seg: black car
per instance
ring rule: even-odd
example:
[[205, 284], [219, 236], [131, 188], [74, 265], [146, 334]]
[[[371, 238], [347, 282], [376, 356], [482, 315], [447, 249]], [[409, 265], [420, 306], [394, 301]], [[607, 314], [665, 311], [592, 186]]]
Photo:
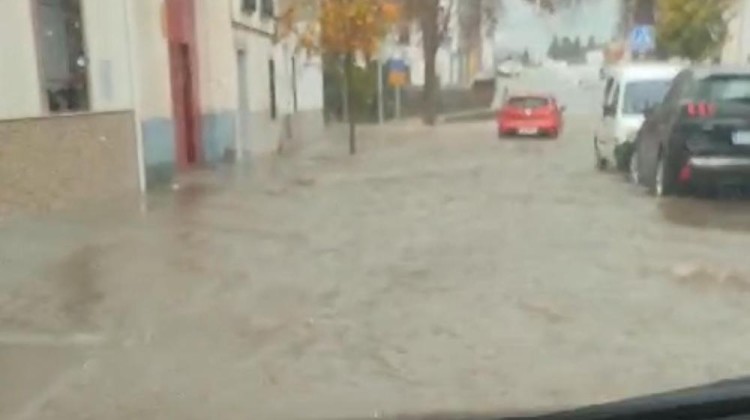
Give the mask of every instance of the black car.
[[712, 67], [697, 67], [684, 70], [674, 80], [663, 102], [647, 111], [645, 121], [635, 139], [634, 150], [630, 159], [630, 176], [634, 182], [648, 187], [652, 193], [658, 196], [664, 196], [686, 191], [692, 188], [711, 188], [724, 184], [750, 185], [750, 67], [736, 67], [716, 66]]

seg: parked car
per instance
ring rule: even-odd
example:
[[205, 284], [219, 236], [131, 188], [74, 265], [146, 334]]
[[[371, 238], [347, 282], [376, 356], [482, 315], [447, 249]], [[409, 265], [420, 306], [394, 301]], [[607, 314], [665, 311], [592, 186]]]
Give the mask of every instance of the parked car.
[[559, 106], [557, 101], [554, 97], [547, 95], [509, 95], [497, 114], [498, 133], [500, 137], [512, 135], [529, 135], [534, 136], [543, 135], [556, 139], [563, 129], [563, 115], [565, 110], [565, 106]]
[[507, 59], [498, 65], [497, 72], [499, 76], [504, 77], [519, 77], [523, 69], [523, 64], [519, 60], [513, 59]]
[[645, 118], [644, 113], [648, 108], [661, 102], [674, 78], [684, 67], [678, 64], [660, 63], [629, 63], [611, 69], [607, 73], [602, 111], [602, 116], [595, 130], [594, 137], [594, 150], [597, 167], [602, 170], [614, 164], [620, 170], [626, 170], [632, 149], [632, 143]]
[[686, 190], [690, 187], [712, 187], [724, 183], [750, 184], [750, 67], [714, 67], [687, 68], [676, 77], [664, 101], [649, 111], [647, 119], [635, 140], [635, 150], [630, 159], [630, 176], [635, 183], [646, 186], [657, 196], [664, 196]]

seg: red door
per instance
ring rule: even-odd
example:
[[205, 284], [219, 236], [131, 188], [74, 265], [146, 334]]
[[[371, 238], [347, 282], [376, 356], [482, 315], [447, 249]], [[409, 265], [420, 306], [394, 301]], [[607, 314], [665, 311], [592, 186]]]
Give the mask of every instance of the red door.
[[197, 62], [194, 22], [194, 13], [192, 0], [167, 0], [168, 47], [169, 51], [173, 113], [175, 129], [175, 141], [176, 159], [179, 169], [187, 169], [201, 161], [200, 144], [200, 108], [198, 95]]

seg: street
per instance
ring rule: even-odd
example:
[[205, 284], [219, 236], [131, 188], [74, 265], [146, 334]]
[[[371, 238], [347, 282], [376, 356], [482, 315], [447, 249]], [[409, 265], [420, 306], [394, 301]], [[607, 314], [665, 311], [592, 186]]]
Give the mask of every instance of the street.
[[695, 385], [750, 374], [750, 319], [745, 312], [750, 295], [750, 202], [685, 198], [657, 200], [627, 183], [620, 174], [596, 172], [591, 148], [597, 90], [570, 85], [557, 94], [570, 98], [567, 128], [559, 140], [498, 139], [493, 121], [438, 125], [432, 128], [409, 122], [360, 128], [361, 154], [349, 158], [344, 141], [337, 138], [290, 156], [246, 166], [196, 173], [173, 191], [154, 192], [143, 209], [114, 202], [100, 208], [9, 221], [0, 229], [0, 419], [287, 419], [366, 418], [447, 412], [508, 413], [567, 408]]

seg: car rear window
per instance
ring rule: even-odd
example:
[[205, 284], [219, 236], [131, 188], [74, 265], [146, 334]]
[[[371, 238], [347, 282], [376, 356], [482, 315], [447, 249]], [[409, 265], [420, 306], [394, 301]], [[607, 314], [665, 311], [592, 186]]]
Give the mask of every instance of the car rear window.
[[508, 100], [508, 105], [512, 107], [523, 108], [535, 108], [547, 106], [549, 103], [549, 99], [540, 97], [513, 97]]
[[698, 96], [700, 99], [712, 102], [731, 101], [750, 101], [750, 75], [722, 75], [718, 76], [711, 76], [701, 81], [698, 88]]
[[672, 82], [672, 79], [659, 79], [655, 80], [645, 80], [628, 82], [625, 89], [623, 106], [622, 110], [623, 114], [632, 115], [638, 115], [643, 114], [645, 110], [662, 102]]

